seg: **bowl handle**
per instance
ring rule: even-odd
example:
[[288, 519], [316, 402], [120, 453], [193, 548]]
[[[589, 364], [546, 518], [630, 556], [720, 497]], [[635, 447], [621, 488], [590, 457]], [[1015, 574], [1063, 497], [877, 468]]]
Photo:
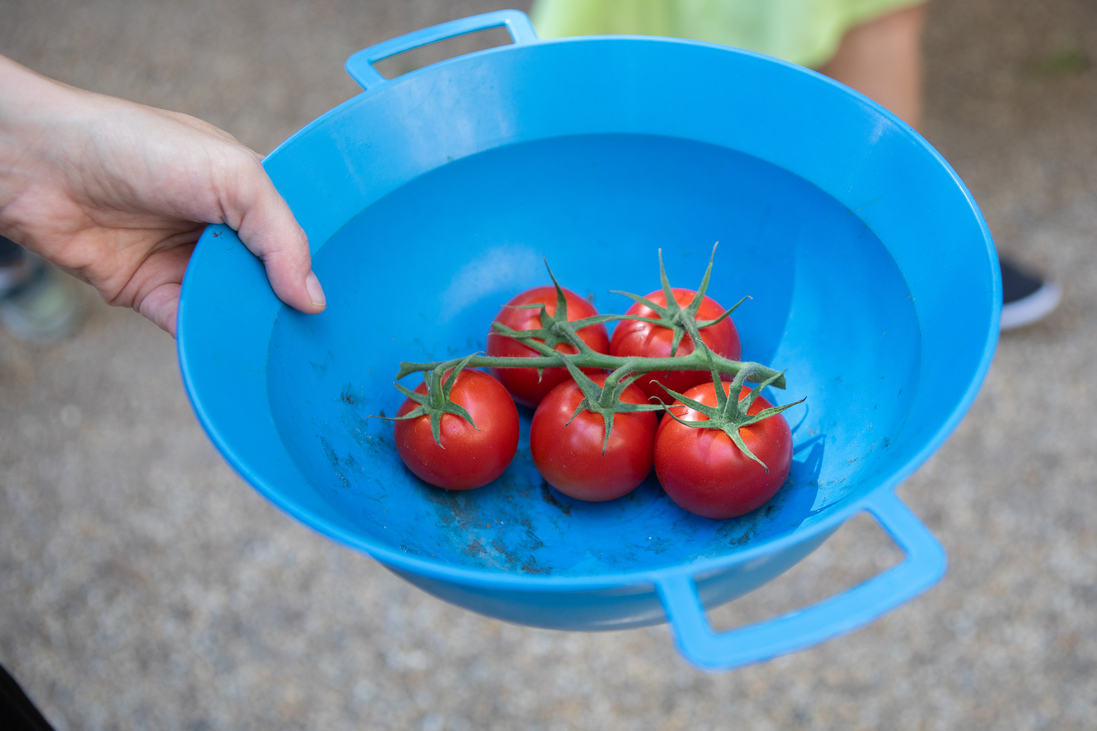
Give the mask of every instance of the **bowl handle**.
[[892, 491], [885, 490], [866, 499], [865, 507], [908, 556], [901, 563], [857, 586], [814, 605], [758, 623], [716, 634], [707, 620], [693, 578], [685, 574], [657, 580], [656, 586], [681, 653], [691, 662], [705, 670], [724, 670], [764, 660], [812, 646], [866, 624], [931, 587], [943, 576], [947, 563], [945, 551], [933, 535]]
[[349, 57], [345, 65], [346, 71], [366, 91], [387, 81], [373, 66], [374, 63], [403, 52], [461, 35], [497, 27], [506, 27], [516, 45], [531, 43], [538, 40], [527, 15], [518, 10], [502, 10], [456, 20], [419, 30], [372, 46], [355, 53]]

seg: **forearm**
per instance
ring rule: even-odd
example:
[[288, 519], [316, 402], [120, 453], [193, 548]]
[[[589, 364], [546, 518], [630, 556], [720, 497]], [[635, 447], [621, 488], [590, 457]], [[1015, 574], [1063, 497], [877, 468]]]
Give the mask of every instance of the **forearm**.
[[97, 286], [108, 302], [126, 304], [141, 296], [127, 286], [143, 259], [129, 255], [136, 247], [149, 253], [194, 241], [203, 223], [224, 221], [209, 178], [210, 159], [232, 158], [225, 166], [259, 166], [258, 157], [224, 133], [196, 119], [71, 87], [42, 76], [0, 56], [0, 233]]
[[[0, 56], [0, 234], [28, 247], [35, 248], [23, 208], [26, 195], [40, 184], [44, 173], [55, 165], [51, 160], [49, 138], [59, 138], [57, 127], [63, 123], [64, 116], [57, 113], [76, 90], [42, 76], [5, 57]], [[74, 105], [68, 103], [69, 113]]]

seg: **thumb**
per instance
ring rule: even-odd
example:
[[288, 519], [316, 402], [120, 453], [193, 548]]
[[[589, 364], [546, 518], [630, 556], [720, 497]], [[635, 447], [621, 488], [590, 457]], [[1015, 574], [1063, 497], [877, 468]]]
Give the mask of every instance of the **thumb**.
[[307, 237], [291, 211], [270, 180], [261, 164], [258, 160], [250, 167], [246, 184], [238, 186], [237, 190], [248, 191], [245, 195], [232, 196], [238, 204], [235, 211], [226, 206], [226, 222], [236, 230], [245, 246], [263, 262], [271, 285], [275, 293], [283, 302], [305, 313], [316, 314], [325, 310], [326, 297], [318, 279], [311, 269], [311, 258]]

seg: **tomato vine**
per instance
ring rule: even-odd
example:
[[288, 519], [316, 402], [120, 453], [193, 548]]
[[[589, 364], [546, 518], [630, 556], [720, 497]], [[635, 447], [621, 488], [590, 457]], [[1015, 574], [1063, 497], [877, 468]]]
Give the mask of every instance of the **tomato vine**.
[[[666, 410], [673, 418], [691, 428], [722, 430], [750, 458], [765, 467], [738, 435], [738, 428], [769, 418], [800, 402], [768, 408], [748, 417], [747, 410], [765, 387], [786, 388], [784, 373], [754, 362], [731, 360], [712, 351], [701, 338], [699, 331], [724, 321], [747, 297], [714, 319], [697, 321], [696, 316], [709, 285], [716, 246], [694, 298], [684, 308], [675, 300], [659, 250], [659, 273], [666, 304], [660, 305], [646, 297], [613, 290], [656, 312], [657, 318], [626, 314], [602, 314], [569, 321], [566, 295], [545, 261], [556, 292], [556, 310], [550, 315], [545, 304], [515, 305], [521, 309], [539, 309], [539, 329], [515, 330], [499, 322], [492, 322], [492, 333], [518, 341], [538, 354], [526, 357], [507, 357], [473, 354], [451, 360], [401, 363], [396, 381], [415, 373], [423, 373], [428, 393], [418, 395], [396, 382], [399, 391], [419, 403], [417, 408], [400, 418], [429, 416], [435, 441], [441, 446], [438, 426], [444, 413], [457, 415], [476, 427], [466, 410], [450, 401], [448, 389], [442, 384], [442, 374], [454, 369], [458, 372], [465, 368], [537, 368], [539, 376], [545, 368], [566, 367], [584, 396], [572, 418], [585, 410], [601, 415], [605, 425], [604, 449], [609, 440], [615, 414]], [[707, 420], [684, 422], [663, 403], [643, 404], [625, 402], [620, 398], [625, 389], [642, 375], [663, 371], [707, 371], [718, 385], [726, 378], [732, 379], [731, 391], [737, 395], [749, 388], [743, 399], [724, 396], [724, 388], [716, 388], [717, 406], [707, 406], [663, 386], [664, 390], [679, 402], [706, 415]], [[669, 329], [673, 331], [672, 357], [616, 356], [595, 351], [577, 333], [588, 326], [623, 320], [637, 320]], [[680, 344], [686, 335], [694, 343], [693, 352], [676, 356]], [[583, 369], [608, 372], [603, 386], [584, 373]], [[571, 344], [577, 352], [565, 353], [555, 349], [561, 343]], [[746, 382], [757, 384], [752, 390]]]

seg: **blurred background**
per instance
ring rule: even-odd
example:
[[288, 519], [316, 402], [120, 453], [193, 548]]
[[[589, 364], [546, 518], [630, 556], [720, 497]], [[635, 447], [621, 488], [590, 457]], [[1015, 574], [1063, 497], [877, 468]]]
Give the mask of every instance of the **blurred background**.
[[[950, 571], [939, 586], [866, 628], [807, 651], [725, 674], [706, 675], [679, 659], [666, 626], [588, 636], [510, 626], [449, 606], [412, 588], [368, 558], [331, 543], [270, 506], [223, 462], [196, 422], [181, 385], [172, 339], [133, 312], [109, 308], [73, 282], [90, 313], [78, 336], [51, 346], [28, 346], [0, 330], [0, 662], [13, 672], [57, 729], [714, 729], [719, 728], [1084, 729], [1097, 717], [1097, 397], [1093, 375], [1097, 343], [1097, 6], [1090, 0], [935, 0], [927, 6], [925, 135], [960, 173], [981, 205], [1001, 250], [1061, 281], [1064, 303], [1041, 323], [1004, 335], [983, 392], [952, 440], [898, 491], [949, 550]], [[527, 2], [382, 0], [295, 2], [291, 0], [0, 0], [0, 53], [66, 83], [201, 117], [264, 154], [309, 121], [358, 92], [341, 68], [348, 55], [370, 44], [447, 20]], [[761, 590], [712, 614], [718, 629], [764, 618], [838, 592], [896, 560], [896, 551], [870, 518], [855, 518], [805, 562]], [[391, 74], [501, 39], [463, 39], [384, 67]]]

